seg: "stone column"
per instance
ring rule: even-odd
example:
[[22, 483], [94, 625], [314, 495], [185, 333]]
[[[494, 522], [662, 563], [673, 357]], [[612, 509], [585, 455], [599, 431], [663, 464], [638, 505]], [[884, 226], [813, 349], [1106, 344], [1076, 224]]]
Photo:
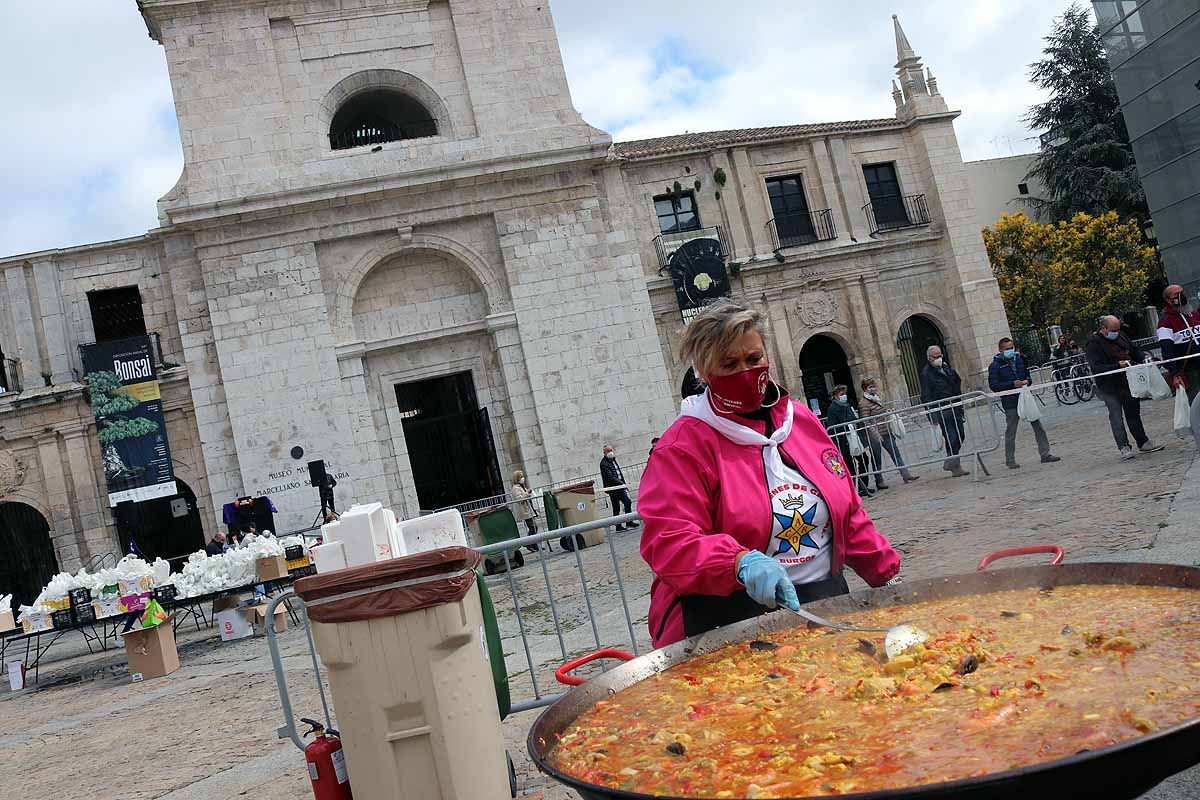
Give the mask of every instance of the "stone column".
[[389, 498], [367, 384], [368, 377], [364, 358], [359, 354], [351, 357], [339, 359], [338, 366], [342, 379], [342, 390], [350, 420], [351, 432], [355, 448], [359, 455], [358, 472], [352, 476], [356, 495], [359, 502], [385, 501]]
[[869, 224], [863, 207], [867, 201], [860, 178], [860, 173], [852, 161], [845, 140], [840, 138], [829, 139], [829, 147], [838, 184], [845, 203], [845, 210], [848, 216], [848, 229], [852, 237], [861, 240], [868, 239], [870, 232]]
[[80, 558], [86, 560], [98, 554], [110, 552], [120, 553], [119, 542], [115, 541], [107, 529], [110, 515], [106, 488], [97, 486], [97, 477], [89, 451], [90, 430], [86, 428], [80, 431], [72, 431], [64, 435], [64, 440], [72, 486], [74, 487], [74, 500], [78, 524], [78, 539], [81, 544]]
[[42, 386], [44, 381], [41, 376], [43, 367], [39, 351], [31, 295], [26, 277], [24, 263], [6, 267], [5, 276], [17, 349], [14, 355], [19, 362], [19, 366], [22, 388], [26, 390]]
[[714, 151], [710, 157], [714, 175], [719, 168], [725, 173], [727, 180], [725, 185], [721, 186], [713, 182], [713, 190], [721, 192], [720, 206], [727, 222], [728, 246], [732, 259], [737, 260], [745, 260], [754, 254], [754, 244], [750, 236], [741, 204], [736, 201], [739, 191], [734, 182], [735, 171], [725, 151]]
[[513, 312], [493, 315], [487, 318], [488, 329], [491, 334], [505, 382], [522, 468], [526, 473], [532, 487], [551, 481], [536, 405], [533, 398], [516, 316]]
[[72, 508], [57, 433], [48, 433], [35, 438], [49, 509], [51, 534], [60, 570], [74, 572], [82, 565], [81, 550], [82, 540], [72, 514]]
[[818, 180], [822, 188], [826, 201], [829, 205], [837, 230], [839, 238], [854, 235], [844, 201], [835, 176], [835, 169], [825, 140], [816, 139], [811, 142], [811, 147]]
[[768, 324], [768, 330], [774, 351], [772, 355], [772, 373], [777, 376], [777, 380], [795, 394], [800, 391], [801, 379], [799, 365], [787, 316], [783, 290], [765, 292], [762, 298], [762, 305]]
[[863, 307], [866, 311], [877, 356], [878, 367], [877, 378], [885, 395], [907, 397], [908, 393], [894, 334], [891, 328], [888, 306], [876, 277], [860, 279], [859, 288], [863, 301]]
[[74, 379], [68, 349], [69, 347], [57, 265], [51, 261], [38, 261], [33, 266], [34, 281], [36, 289], [52, 383], [56, 384], [71, 383]]
[[733, 162], [735, 169], [733, 177], [742, 201], [749, 229], [750, 239], [755, 254], [769, 254], [773, 252], [770, 237], [766, 225], [771, 217], [755, 172], [749, 160], [747, 151], [743, 148], [732, 150]]

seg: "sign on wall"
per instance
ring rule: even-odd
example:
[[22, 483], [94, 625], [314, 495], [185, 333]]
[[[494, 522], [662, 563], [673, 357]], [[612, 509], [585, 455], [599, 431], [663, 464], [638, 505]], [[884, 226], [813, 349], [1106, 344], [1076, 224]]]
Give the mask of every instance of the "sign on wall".
[[149, 336], [138, 336], [81, 347], [88, 398], [96, 418], [110, 507], [126, 501], [138, 502], [177, 494], [151, 342]]

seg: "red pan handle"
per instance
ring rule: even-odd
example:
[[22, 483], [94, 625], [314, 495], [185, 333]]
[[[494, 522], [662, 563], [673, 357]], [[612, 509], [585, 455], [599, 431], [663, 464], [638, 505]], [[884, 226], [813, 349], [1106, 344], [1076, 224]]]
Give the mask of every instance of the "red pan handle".
[[976, 571], [984, 571], [994, 562], [1001, 559], [1010, 557], [1043, 553], [1053, 554], [1051, 565], [1060, 565], [1064, 558], [1064, 550], [1058, 545], [1037, 545], [1000, 550], [986, 555], [980, 560]]
[[584, 683], [585, 679], [570, 675], [573, 670], [583, 665], [596, 660], [611, 658], [627, 661], [633, 660], [635, 656], [627, 652], [615, 649], [603, 649], [579, 657], [567, 662], [556, 670], [555, 676], [559, 683], [570, 686], [578, 686]]

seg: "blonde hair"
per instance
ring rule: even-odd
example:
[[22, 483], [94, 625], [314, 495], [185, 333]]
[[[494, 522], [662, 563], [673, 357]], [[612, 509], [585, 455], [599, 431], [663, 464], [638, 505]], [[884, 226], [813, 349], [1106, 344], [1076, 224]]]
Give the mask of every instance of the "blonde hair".
[[691, 363], [700, 376], [710, 375], [723, 354], [742, 336], [752, 331], [759, 333], [766, 347], [767, 338], [762, 328], [762, 315], [756, 310], [728, 301], [713, 304], [694, 318], [688, 326], [680, 346], [680, 356], [682, 363]]

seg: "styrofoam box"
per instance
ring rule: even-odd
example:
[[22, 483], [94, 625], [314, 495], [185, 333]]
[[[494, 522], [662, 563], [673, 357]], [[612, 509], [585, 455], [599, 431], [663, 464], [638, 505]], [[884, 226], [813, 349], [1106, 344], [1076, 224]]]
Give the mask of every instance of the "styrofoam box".
[[348, 564], [344, 550], [344, 543], [340, 541], [326, 541], [325, 543], [311, 547], [310, 552], [318, 573], [326, 573], [347, 568]]
[[469, 547], [461, 515], [456, 509], [450, 509], [398, 523], [399, 536], [407, 553], [412, 554], [448, 547], [456, 546]]

